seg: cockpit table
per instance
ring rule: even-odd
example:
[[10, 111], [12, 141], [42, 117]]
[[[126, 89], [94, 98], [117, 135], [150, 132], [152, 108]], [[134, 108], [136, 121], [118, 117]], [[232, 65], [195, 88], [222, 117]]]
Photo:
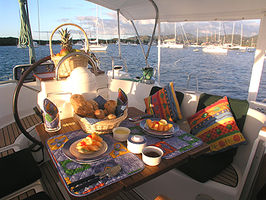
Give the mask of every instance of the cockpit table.
[[[203, 143], [199, 146], [198, 146], [191, 150], [185, 152], [173, 158], [169, 159], [163, 159], [159, 165], [153, 167], [145, 165], [144, 169], [139, 172], [127, 177], [107, 186], [87, 195], [84, 195], [80, 197], [74, 196], [70, 194], [69, 195], [71, 199], [109, 199], [117, 194], [123, 190], [128, 190], [140, 185], [176, 167], [181, 163], [186, 161], [190, 156], [196, 156], [205, 152], [209, 150], [209, 146], [205, 143]], [[68, 118], [61, 121], [61, 126], [63, 127], [59, 131], [51, 133], [46, 132], [43, 124], [36, 125], [36, 130], [40, 137], [42, 142], [46, 146], [48, 138], [54, 137], [58, 135], [67, 133], [72, 131], [76, 131], [81, 129], [77, 121], [72, 118]], [[134, 117], [144, 115], [145, 113], [133, 107], [129, 107], [128, 112], [128, 117]], [[65, 181], [59, 171], [58, 171], [60, 179], [65, 186]], [[138, 157], [141, 161], [141, 154], [137, 154]], [[121, 143], [126, 147], [126, 142]], [[54, 161], [54, 157], [50, 158]], [[51, 156], [51, 152], [49, 152]]]

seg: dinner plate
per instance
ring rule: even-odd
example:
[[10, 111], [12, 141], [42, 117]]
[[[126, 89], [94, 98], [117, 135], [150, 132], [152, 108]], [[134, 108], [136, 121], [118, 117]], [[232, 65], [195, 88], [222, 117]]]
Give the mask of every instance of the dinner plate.
[[62, 149], [63, 153], [70, 159], [76, 162], [81, 163], [92, 163], [102, 159], [110, 153], [113, 148], [113, 142], [106, 136], [102, 135], [99, 137], [103, 138], [102, 147], [97, 151], [89, 153], [81, 153], [76, 149], [76, 145], [83, 139], [89, 135], [87, 134], [85, 135], [81, 135], [73, 138], [67, 141], [64, 145]]
[[[173, 126], [170, 130], [166, 131], [158, 131], [150, 129], [146, 123], [146, 119], [140, 122], [140, 126], [144, 131], [150, 135], [157, 137], [163, 138], [172, 137], [175, 132], [177, 128], [177, 125], [171, 122], [167, 121], [169, 123], [173, 124]], [[153, 122], [154, 120], [158, 121], [161, 119], [159, 118], [150, 118]]]

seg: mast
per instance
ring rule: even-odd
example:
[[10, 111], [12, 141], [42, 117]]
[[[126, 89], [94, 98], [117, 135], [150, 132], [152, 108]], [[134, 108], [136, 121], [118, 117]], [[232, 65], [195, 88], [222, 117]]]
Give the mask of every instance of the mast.
[[37, 0], [37, 4], [38, 18], [38, 25], [39, 39], [39, 46], [41, 44], [40, 39], [40, 20], [39, 7], [39, 0]]
[[218, 40], [218, 41], [221, 46], [221, 22], [219, 22], [219, 27]]
[[176, 22], [174, 28], [175, 26], [175, 44], [176, 42], [176, 35], [177, 37], [176, 28]]
[[197, 36], [196, 41], [196, 45], [198, 45], [198, 26], [197, 28]]
[[29, 16], [28, 5], [26, 0], [18, 0], [20, 7], [20, 12], [21, 26], [19, 40], [19, 45], [27, 45], [29, 48], [29, 60], [30, 64], [32, 64], [34, 63], [36, 59], [34, 46], [33, 45], [33, 41], [30, 24]]
[[184, 35], [185, 39], [184, 44], [187, 44], [185, 43], [189, 44], [189, 42], [186, 34], [182, 23], [181, 25], [182, 31]]
[[240, 48], [242, 46], [242, 42], [243, 34], [243, 24], [241, 22], [241, 30], [240, 43]]
[[231, 45], [233, 45], [234, 33], [235, 26], [235, 22], [233, 22], [232, 34], [231, 41]]
[[96, 7], [96, 17], [97, 15], [96, 22], [96, 40], [97, 46], [99, 44], [98, 31], [98, 4]]

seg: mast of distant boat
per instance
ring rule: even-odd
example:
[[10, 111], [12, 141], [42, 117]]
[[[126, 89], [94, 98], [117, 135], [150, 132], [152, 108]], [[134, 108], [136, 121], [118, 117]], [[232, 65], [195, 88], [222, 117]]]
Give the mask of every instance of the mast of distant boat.
[[233, 46], [234, 35], [235, 23], [234, 21], [233, 23], [232, 33], [231, 40], [231, 46]]
[[175, 25], [175, 44], [177, 43], [176, 40], [177, 42], [176, 38], [177, 36], [176, 29], [176, 22]]
[[96, 17], [97, 15], [96, 20], [96, 41], [97, 47], [99, 43], [98, 32], [98, 4], [96, 7]]
[[240, 42], [240, 47], [242, 47], [242, 43], [243, 35], [243, 24], [241, 22], [241, 29]]
[[218, 40], [219, 45], [221, 45], [221, 22], [219, 22], [219, 27]]
[[198, 26], [197, 29], [197, 33], [196, 44], [198, 47]]

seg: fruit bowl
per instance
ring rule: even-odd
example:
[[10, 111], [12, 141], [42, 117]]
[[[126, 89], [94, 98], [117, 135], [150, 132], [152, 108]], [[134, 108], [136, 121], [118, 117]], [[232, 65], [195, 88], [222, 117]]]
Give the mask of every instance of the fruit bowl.
[[169, 123], [164, 119], [156, 120], [147, 119], [146, 122], [147, 126], [151, 129], [157, 131], [165, 132], [170, 130], [173, 126], [173, 124]]
[[[89, 51], [89, 45], [87, 36], [85, 31], [79, 26], [75, 24], [70, 23], [66, 23], [60, 25], [54, 29], [50, 37], [49, 44], [50, 52], [52, 61], [54, 62], [55, 67], [57, 67], [58, 63], [66, 56], [71, 53], [77, 52], [81, 52], [88, 53]], [[69, 25], [74, 26], [80, 29], [84, 35], [85, 36], [86, 48], [84, 51], [79, 50], [75, 49], [72, 49], [72, 39], [69, 32], [67, 29], [63, 30], [63, 29], [59, 31], [59, 32], [61, 36], [61, 48], [62, 48], [60, 52], [56, 54], [53, 53], [52, 44], [52, 40], [53, 36], [58, 29], [64, 26], [68, 26]], [[64, 78], [68, 77], [73, 69], [79, 67], [87, 67], [89, 63], [89, 60], [87, 56], [75, 55], [68, 57], [61, 65], [60, 70], [59, 68], [58, 73], [60, 78]]]
[[[151, 136], [162, 138], [165, 138], [172, 137], [174, 134], [178, 129], [178, 125], [168, 121], [167, 122], [166, 120], [167, 124], [172, 124], [169, 126], [173, 125], [172, 126], [168, 131], [162, 131], [156, 130], [149, 128], [148, 124], [145, 122], [148, 120], [143, 120], [140, 122], [140, 126], [145, 132], [146, 133]], [[158, 118], [150, 118], [151, 121], [159, 121], [162, 119]], [[166, 123], [162, 121], [160, 121], [163, 123]]]

